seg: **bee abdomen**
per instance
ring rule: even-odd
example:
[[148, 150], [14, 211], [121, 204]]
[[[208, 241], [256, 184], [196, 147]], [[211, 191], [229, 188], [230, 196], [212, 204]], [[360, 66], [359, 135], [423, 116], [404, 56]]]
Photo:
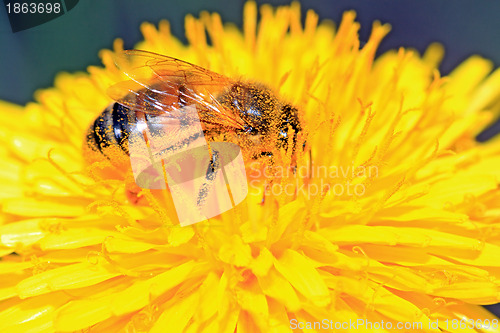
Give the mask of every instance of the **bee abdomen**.
[[88, 130], [86, 140], [89, 148], [94, 151], [99, 153], [111, 159], [115, 155], [129, 155], [128, 144], [128, 139], [131, 129], [130, 124], [135, 122], [130, 120], [135, 118], [135, 113], [128, 108], [118, 103], [113, 103], [100, 114]]

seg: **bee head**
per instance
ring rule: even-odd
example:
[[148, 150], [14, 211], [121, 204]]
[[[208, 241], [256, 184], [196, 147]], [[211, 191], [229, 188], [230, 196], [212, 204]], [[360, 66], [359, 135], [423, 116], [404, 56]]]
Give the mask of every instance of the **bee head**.
[[298, 133], [301, 129], [297, 109], [293, 106], [289, 104], [282, 104], [268, 88], [250, 84], [243, 84], [239, 83], [233, 85], [223, 97], [222, 102], [232, 108], [237, 115], [238, 113], [245, 125], [241, 132], [254, 137], [253, 141], [257, 142], [262, 140], [270, 139], [270, 142], [276, 142], [280, 148], [288, 149], [289, 137], [292, 134], [293, 150], [295, 149]]

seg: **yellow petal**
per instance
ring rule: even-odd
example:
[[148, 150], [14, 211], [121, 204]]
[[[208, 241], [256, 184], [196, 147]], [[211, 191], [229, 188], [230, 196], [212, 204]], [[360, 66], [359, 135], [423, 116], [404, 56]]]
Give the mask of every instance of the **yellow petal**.
[[196, 310], [199, 297], [198, 293], [194, 292], [185, 296], [172, 298], [172, 305], [165, 310], [160, 316], [150, 331], [152, 333], [175, 332], [183, 332], [184, 329]]
[[239, 235], [234, 235], [229, 239], [225, 243], [221, 245], [219, 252], [219, 258], [224, 262], [238, 266], [245, 266], [249, 264], [251, 260], [251, 249], [249, 245], [244, 243]]
[[124, 291], [120, 292], [113, 296], [111, 306], [112, 312], [116, 315], [121, 315], [135, 311], [149, 304], [151, 298], [157, 297], [185, 280], [193, 270], [196, 265], [194, 262], [188, 262], [171, 269], [150, 279], [142, 281], [138, 281]]
[[238, 319], [236, 333], [248, 333], [257, 332], [259, 331], [259, 327], [257, 325], [253, 320], [252, 316], [247, 312], [243, 311], [241, 311]]
[[172, 227], [168, 236], [168, 241], [170, 245], [174, 246], [178, 246], [183, 244], [189, 241], [194, 235], [195, 234], [193, 229], [190, 225], [185, 227]]
[[54, 332], [53, 317], [56, 310], [68, 301], [68, 296], [61, 293], [55, 293], [32, 298], [21, 302], [17, 300], [10, 300], [9, 303], [3, 303], [4, 306], [8, 305], [5, 310], [0, 312], [0, 331], [5, 332], [13, 332], [26, 333], [24, 332], [37, 333]]
[[462, 63], [450, 73], [450, 80], [447, 87], [453, 94], [467, 94], [479, 84], [493, 68], [491, 61], [485, 59], [478, 56], [472, 56]]
[[500, 319], [487, 310], [483, 307], [475, 305], [467, 304], [450, 304], [449, 308], [459, 320], [462, 320], [469, 324], [470, 328], [470, 319], [474, 319], [474, 325], [476, 328], [483, 325], [490, 327], [487, 329], [483, 329], [483, 331], [494, 333], [500, 332], [500, 324], [499, 326]]
[[84, 299], [76, 301], [72, 301], [58, 309], [58, 310], [55, 316], [54, 324], [56, 331], [71, 332], [84, 329], [109, 318], [112, 314], [109, 304], [109, 296], [108, 298], [96, 300], [94, 299]]
[[72, 228], [70, 229], [49, 234], [39, 241], [40, 247], [45, 250], [56, 249], [74, 249], [98, 244], [102, 244], [105, 240], [114, 238], [123, 239], [123, 237], [120, 233], [107, 230], [92, 228]]
[[269, 308], [269, 324], [268, 331], [274, 333], [286, 333], [290, 332], [290, 324], [287, 313], [286, 309], [283, 305], [276, 301], [272, 299], [268, 300]]
[[405, 227], [373, 226], [351, 225], [342, 227], [335, 229], [321, 229], [321, 234], [331, 241], [337, 244], [359, 244], [366, 243], [395, 246], [396, 245], [401, 245], [421, 247], [439, 248], [470, 251], [477, 254], [482, 245], [478, 240], [441, 231], [417, 228]]
[[466, 197], [466, 195], [471, 195], [475, 196], [480, 195], [497, 188], [497, 179], [493, 176], [475, 174], [477, 175], [468, 175], [458, 176], [433, 184], [430, 189], [428, 194], [413, 201], [412, 204], [424, 204], [433, 208], [439, 209], [443, 209], [447, 203], [455, 204], [462, 203]]
[[228, 285], [229, 281], [225, 271], [220, 278], [220, 282], [217, 289], [217, 307], [218, 313], [217, 318], [212, 329], [216, 329], [221, 332], [233, 333], [235, 330], [237, 324], [240, 311], [239, 307], [235, 306], [235, 305], [232, 299], [232, 296], [228, 289]]
[[211, 317], [215, 315], [217, 311], [217, 290], [219, 277], [214, 273], [210, 272], [200, 288], [200, 294], [199, 311], [195, 314], [197, 321], [202, 322], [202, 323], [206, 321]]
[[3, 203], [3, 212], [16, 215], [32, 217], [47, 216], [51, 217], [54, 216], [77, 216], [82, 215], [85, 211], [85, 207], [90, 203], [86, 200], [78, 199], [61, 198], [57, 201], [51, 200], [38, 200], [30, 198], [14, 198], [10, 199], [6, 199]]
[[58, 330], [65, 331], [72, 331], [86, 328], [109, 318], [113, 315], [118, 316], [138, 310], [146, 306], [153, 300], [171, 288], [181, 283], [192, 270], [194, 266], [194, 262], [189, 262], [147, 280], [139, 281], [134, 282], [130, 287], [124, 290], [93, 299], [85, 299], [73, 300], [58, 310], [55, 319], [55, 325]]
[[288, 281], [281, 275], [273, 269], [269, 271], [267, 276], [260, 277], [258, 278], [260, 286], [265, 294], [283, 303], [289, 311], [298, 311], [301, 307], [299, 299], [295, 291]]
[[397, 296], [378, 284], [373, 284], [373, 288], [369, 283], [365, 284], [350, 278], [340, 277], [338, 280], [337, 288], [340, 290], [363, 300], [368, 308], [384, 315], [394, 320], [403, 321], [419, 321], [423, 323], [424, 327], [429, 327], [429, 323], [430, 319], [419, 308], [409, 301]]
[[444, 222], [455, 223], [459, 223], [468, 219], [468, 216], [464, 214], [446, 211], [429, 207], [409, 206], [401, 206], [397, 207], [392, 207], [380, 210], [375, 217], [377, 220], [377, 224], [380, 224], [379, 220], [384, 221], [412, 221], [417, 220], [431, 221], [434, 223]]
[[52, 292], [57, 290], [72, 289], [93, 285], [116, 276], [120, 275], [120, 273], [112, 269], [111, 265], [99, 264], [95, 265], [88, 263], [80, 263], [69, 265], [49, 270], [26, 279], [18, 283], [16, 288], [18, 293], [21, 298], [31, 297], [46, 293]]
[[499, 286], [491, 281], [475, 281], [471, 282], [465, 282], [451, 283], [450, 285], [435, 289], [432, 294], [443, 297], [451, 297], [462, 300], [469, 303], [476, 304], [485, 304], [499, 302], [500, 300], [500, 286]]
[[107, 251], [114, 253], [136, 253], [143, 252], [149, 250], [155, 246], [153, 244], [132, 240], [120, 238], [111, 237], [107, 238], [105, 243]]
[[27, 246], [32, 244], [44, 237], [44, 231], [38, 226], [44, 219], [29, 219], [1, 226], [0, 227], [0, 244], [1, 244], [7, 247], [14, 247], [17, 245]]
[[268, 272], [273, 265], [273, 256], [271, 252], [266, 248], [262, 248], [258, 256], [251, 262], [250, 266], [254, 274], [259, 277], [263, 277], [267, 276]]
[[269, 311], [267, 301], [265, 296], [262, 292], [256, 281], [252, 283], [247, 283], [240, 288], [236, 289], [236, 294], [237, 300], [242, 309], [247, 311], [252, 318], [252, 320], [261, 330], [265, 330], [267, 325], [268, 319], [268, 315]]
[[318, 306], [326, 306], [330, 301], [330, 295], [327, 287], [319, 274], [311, 263], [305, 257], [294, 251], [287, 249], [280, 258], [275, 260], [274, 263], [276, 270], [288, 280], [292, 286]]

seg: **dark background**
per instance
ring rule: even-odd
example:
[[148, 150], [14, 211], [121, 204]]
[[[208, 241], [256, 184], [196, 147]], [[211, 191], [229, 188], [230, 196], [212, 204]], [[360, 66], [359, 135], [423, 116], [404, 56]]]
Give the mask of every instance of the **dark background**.
[[[51, 86], [56, 73], [60, 71], [82, 71], [89, 65], [101, 64], [97, 55], [100, 49], [111, 47], [113, 39], [117, 37], [124, 39], [126, 48], [130, 48], [141, 39], [139, 24], [144, 21], [156, 23], [164, 18], [170, 21], [174, 35], [184, 40], [184, 16], [189, 13], [196, 15], [202, 10], [219, 12], [223, 20], [241, 25], [243, 1], [214, 0], [210, 1], [188, 0], [81, 0], [75, 7], [64, 15], [38, 27], [12, 34], [5, 8], [0, 8], [0, 99], [22, 104], [31, 101], [35, 89]], [[304, 14], [307, 9], [314, 9], [322, 19], [327, 18], [339, 23], [343, 10], [355, 9], [361, 24], [360, 39], [366, 42], [373, 20], [391, 23], [392, 30], [382, 43], [379, 52], [402, 46], [413, 47], [422, 52], [430, 42], [439, 41], [445, 46], [446, 54], [440, 69], [445, 74], [470, 55], [479, 54], [494, 61], [496, 66], [500, 66], [500, 0], [404, 0], [337, 0], [331, 1], [305, 0], [301, 2]], [[285, 5], [290, 1], [262, 1], [257, 3], [270, 3], [274, 5]], [[497, 305], [496, 314], [500, 313]]]

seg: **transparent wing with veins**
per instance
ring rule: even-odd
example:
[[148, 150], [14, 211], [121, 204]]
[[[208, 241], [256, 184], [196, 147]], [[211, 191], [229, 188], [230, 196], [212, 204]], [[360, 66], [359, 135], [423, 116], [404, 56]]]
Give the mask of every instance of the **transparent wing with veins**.
[[114, 55], [114, 59], [117, 66], [130, 80], [117, 83], [108, 89], [108, 94], [117, 102], [131, 109], [148, 114], [175, 118], [180, 116], [179, 110], [186, 106], [195, 105], [198, 110], [199, 120], [206, 125], [217, 126], [224, 128], [243, 129], [244, 125], [240, 117], [216, 100], [218, 96], [233, 85], [234, 81], [222, 75], [210, 71], [202, 67], [174, 58], [142, 50], [127, 50]]
[[115, 61], [118, 67], [130, 79], [112, 86], [108, 92], [113, 99], [136, 112], [132, 118], [136, 118], [134, 130], [130, 131], [129, 142], [130, 159], [136, 182], [142, 188], [166, 189], [164, 175], [169, 176], [168, 185], [177, 200], [182, 212], [200, 211], [205, 218], [221, 214], [213, 211], [213, 207], [231, 206], [231, 200], [220, 192], [227, 191], [226, 184], [221, 175], [222, 161], [217, 150], [209, 151], [201, 124], [206, 127], [232, 130], [245, 127], [242, 119], [229, 108], [221, 104], [217, 98], [236, 83], [230, 79], [192, 64], [173, 58], [144, 51], [132, 50], [115, 55]]

